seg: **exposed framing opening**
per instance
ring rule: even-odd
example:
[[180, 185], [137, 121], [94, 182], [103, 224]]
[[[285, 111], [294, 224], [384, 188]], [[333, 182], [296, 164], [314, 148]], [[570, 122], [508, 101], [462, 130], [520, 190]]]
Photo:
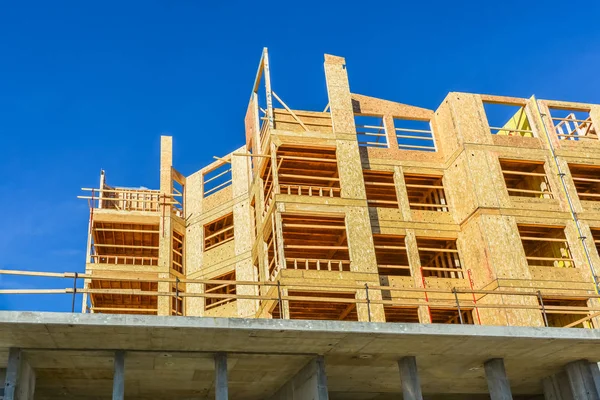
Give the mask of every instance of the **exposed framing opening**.
[[146, 224], [131, 224], [100, 222], [94, 222], [92, 233], [93, 243], [90, 256], [93, 263], [108, 264], [141, 265], [139, 266], [158, 266], [159, 226]]
[[375, 116], [359, 114], [355, 114], [354, 118], [359, 146], [364, 147], [389, 148], [389, 146], [385, 127], [382, 116]]
[[184, 316], [184, 297], [176, 295], [178, 294], [185, 293], [182, 287], [184, 285], [180, 284], [177, 287], [173, 284], [171, 289], [172, 293], [176, 294], [175, 296], [171, 297], [171, 315]]
[[419, 323], [418, 307], [408, 307], [390, 306], [384, 305], [384, 311], [386, 322], [395, 323]]
[[389, 208], [398, 208], [398, 202], [394, 180], [394, 173], [390, 171], [383, 171], [363, 170], [364, 181], [365, 185], [367, 201], [370, 206]]
[[569, 169], [577, 191], [578, 196], [580, 200], [589, 201], [600, 201], [600, 166], [594, 165], [569, 164]]
[[600, 257], [600, 228], [591, 228], [592, 236], [592, 237], [598, 253]]
[[[234, 295], [236, 294], [236, 285], [229, 283], [215, 283], [213, 284], [205, 284], [205, 294]], [[205, 310], [207, 310], [230, 303], [237, 300], [234, 298], [219, 298], [205, 297]], [[233, 271], [224, 274], [211, 279], [209, 280], [224, 281], [236, 281], [236, 273], [234, 269]]]
[[499, 160], [508, 193], [511, 196], [549, 199], [553, 198], [550, 184], [546, 174], [543, 161], [533, 161], [501, 159]]
[[298, 215], [282, 214], [284, 249], [287, 269], [342, 271], [350, 271], [350, 261], [345, 221], [344, 216]]
[[[588, 309], [587, 299], [574, 299], [554, 298], [550, 296], [542, 296], [543, 305], [545, 308], [544, 312], [545, 312], [549, 327], [558, 327], [583, 328], [592, 329], [593, 325], [590, 320], [582, 321], [581, 320], [586, 318], [590, 313]], [[548, 309], [547, 307], [565, 307], [570, 309], [556, 310]]]
[[204, 225], [204, 251], [207, 251], [215, 247], [230, 241], [234, 239], [233, 213], [230, 213]]
[[231, 164], [224, 162], [217, 165], [213, 168], [207, 171], [202, 174], [203, 196], [205, 198], [217, 192], [222, 190], [231, 185], [232, 179]]
[[172, 265], [172, 269], [184, 275], [184, 264], [183, 260], [184, 248], [184, 236], [178, 232], [174, 230], [173, 233]]
[[404, 178], [408, 196], [410, 208], [414, 210], [422, 210], [448, 212], [449, 210], [443, 184], [443, 177], [439, 175], [404, 174]]
[[456, 244], [456, 239], [443, 238], [416, 237], [422, 273], [423, 277], [452, 278], [464, 278], [462, 264]]
[[511, 136], [534, 137], [535, 135], [527, 115], [526, 105], [499, 103], [483, 101], [484, 110], [485, 110], [491, 134], [501, 136]]
[[528, 265], [533, 266], [572, 268], [574, 267], [574, 261], [565, 234], [564, 227], [558, 227], [539, 225], [518, 225], [519, 233], [525, 253]]
[[461, 324], [460, 316], [462, 315], [462, 324], [468, 324], [472, 325], [475, 324], [472, 309], [464, 309], [461, 307], [460, 315], [457, 308], [430, 308], [430, 312], [432, 323], [447, 324]]
[[[149, 295], [133, 295], [105, 293], [94, 293], [90, 294], [91, 310], [95, 313], [128, 314], [157, 315], [157, 296]], [[158, 282], [122, 281], [98, 280], [92, 279], [90, 283], [90, 288], [95, 289], [117, 289], [139, 291], [154, 292], [158, 292]]]
[[336, 148], [331, 148], [296, 146], [287, 146], [282, 146], [277, 149], [277, 167], [280, 190], [281, 194], [329, 197], [340, 197], [340, 186], [336, 152]]
[[275, 215], [271, 214], [271, 222], [270, 226], [265, 226], [264, 235], [265, 233], [264, 244], [266, 255], [267, 269], [266, 273], [269, 280], [274, 280], [279, 272], [280, 267], [281, 263], [278, 262], [277, 247], [277, 237], [275, 233]]
[[583, 140], [597, 140], [599, 139], [597, 127], [593, 125], [589, 111], [584, 109], [566, 109], [551, 107], [549, 107], [550, 115], [553, 125], [556, 134], [560, 140], [578, 141]]
[[[310, 291], [290, 291], [287, 293], [289, 297], [317, 298], [322, 299], [313, 301], [309, 299], [295, 300], [289, 300], [289, 319], [314, 320], [330, 320], [353, 321], [358, 321], [356, 306], [355, 302], [343, 302], [327, 301], [327, 299], [335, 300], [336, 299], [348, 299], [355, 300], [355, 293]], [[273, 318], [280, 318], [280, 311], [278, 303], [271, 312]]]
[[411, 276], [411, 272], [406, 248], [404, 236], [394, 235], [373, 234], [374, 243], [379, 275], [396, 276]]
[[398, 148], [401, 150], [408, 150], [419, 151], [436, 152], [436, 146], [433, 130], [430, 121], [395, 118], [393, 119], [394, 129], [398, 144]]

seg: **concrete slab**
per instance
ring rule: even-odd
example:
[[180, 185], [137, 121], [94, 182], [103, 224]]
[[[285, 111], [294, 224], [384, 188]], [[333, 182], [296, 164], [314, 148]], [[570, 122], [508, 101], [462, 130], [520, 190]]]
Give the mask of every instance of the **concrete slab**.
[[131, 399], [214, 398], [214, 369], [211, 365], [214, 351], [229, 351], [228, 366], [231, 398], [246, 400], [263, 399], [273, 394], [316, 355], [324, 355], [330, 396], [334, 400], [366, 399], [379, 400], [397, 398], [401, 392], [397, 360], [410, 354], [417, 357], [424, 398], [442, 394], [464, 399], [488, 396], [483, 363], [490, 358], [503, 358], [515, 397], [542, 394], [542, 378], [558, 371], [567, 363], [583, 358], [600, 362], [600, 331], [578, 329], [405, 324], [320, 321], [241, 319], [54, 313], [0, 312], [0, 368], [5, 367], [8, 347], [21, 347], [39, 375], [35, 399], [74, 398], [106, 398], [112, 391], [113, 350], [127, 350], [125, 373], [125, 397]]

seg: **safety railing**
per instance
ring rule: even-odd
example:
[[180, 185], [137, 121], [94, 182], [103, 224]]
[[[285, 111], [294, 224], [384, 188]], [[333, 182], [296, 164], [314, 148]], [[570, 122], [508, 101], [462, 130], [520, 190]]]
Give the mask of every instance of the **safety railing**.
[[[365, 306], [369, 322], [373, 319], [375, 306], [392, 307], [427, 307], [431, 316], [431, 310], [452, 310], [457, 312], [456, 322], [464, 324], [463, 311], [474, 311], [477, 315], [474, 321], [482, 323], [479, 313], [489, 309], [506, 311], [527, 310], [539, 312], [546, 326], [551, 326], [550, 317], [555, 314], [568, 315], [582, 315], [579, 319], [570, 322], [562, 327], [574, 327], [600, 316], [600, 307], [551, 305], [545, 304], [544, 299], [551, 295], [552, 300], [563, 299], [568, 300], [573, 298], [600, 299], [600, 295], [596, 294], [589, 283], [579, 282], [589, 286], [591, 290], [547, 289], [532, 290], [525, 285], [512, 284], [508, 286], [495, 281], [485, 287], [493, 289], [483, 289], [453, 288], [449, 289], [433, 288], [414, 288], [398, 287], [370, 284], [359, 285], [343, 284], [339, 285], [295, 282], [287, 284], [280, 281], [238, 281], [167, 278], [136, 278], [134, 282], [148, 282], [152, 283], [167, 282], [176, 286], [174, 291], [160, 291], [133, 289], [116, 289], [82, 288], [78, 287], [78, 280], [129, 282], [133, 280], [118, 275], [110, 276], [95, 276], [83, 273], [56, 273], [10, 270], [0, 270], [0, 275], [13, 275], [34, 277], [61, 278], [73, 281], [72, 287], [52, 289], [0, 289], [0, 295], [32, 295], [67, 294], [72, 296], [72, 313], [75, 309], [75, 299], [77, 294], [91, 295], [100, 294], [131, 296], [146, 296], [180, 298], [199, 298], [223, 300], [255, 300], [264, 305], [270, 302], [284, 312], [279, 314], [279, 318], [290, 318], [285, 315], [284, 302], [300, 302], [343, 303], [356, 306]], [[177, 285], [191, 283], [207, 285], [230, 285], [255, 287], [254, 294], [224, 293], [205, 293], [183, 292]], [[136, 308], [121, 309], [108, 307], [112, 310], [117, 311], [138, 312], [142, 314], [148, 313], [148, 309]], [[342, 297], [331, 295], [339, 292], [355, 293], [355, 298]], [[311, 295], [285, 294], [289, 292], [300, 291]], [[105, 311], [92, 306], [89, 311]], [[527, 305], [526, 298], [533, 299]], [[266, 291], [260, 291], [264, 287], [268, 287]], [[260, 313], [253, 317], [260, 317]]]
[[92, 254], [90, 256], [93, 263], [98, 264], [121, 264], [128, 265], [151, 266], [158, 266], [158, 257], [140, 256], [118, 255], [102, 255]]
[[348, 260], [315, 259], [301, 258], [286, 258], [287, 269], [304, 270], [329, 271], [350, 271], [350, 261]]
[[552, 117], [552, 119], [557, 136], [562, 140], [569, 140], [576, 141], [582, 139], [592, 139], [599, 140], [598, 133], [593, 128], [591, 117], [584, 119], [577, 119], [576, 114], [571, 113], [564, 118]]
[[298, 185], [290, 184], [280, 184], [280, 194], [297, 195], [307, 196], [328, 197], [340, 197], [341, 188], [321, 186]]
[[172, 205], [175, 209], [176, 214], [181, 214], [183, 211], [183, 206], [181, 200], [175, 198], [183, 196], [179, 191], [171, 195], [162, 195], [159, 190], [141, 189], [127, 189], [115, 188], [107, 189], [81, 188], [82, 191], [90, 192], [90, 195], [81, 195], [76, 198], [88, 200], [91, 209], [108, 209], [122, 211], [135, 211], [158, 212], [161, 206]]

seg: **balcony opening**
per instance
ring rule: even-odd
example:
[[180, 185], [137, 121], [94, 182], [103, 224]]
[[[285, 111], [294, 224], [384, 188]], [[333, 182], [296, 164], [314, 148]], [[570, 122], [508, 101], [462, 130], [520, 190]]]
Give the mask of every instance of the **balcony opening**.
[[405, 244], [404, 236], [390, 235], [374, 234], [373, 236], [379, 275], [394, 276], [411, 276], [411, 272], [409, 264], [407, 252]]
[[556, 227], [537, 225], [518, 225], [519, 233], [525, 253], [528, 265], [536, 267], [549, 267], [574, 268], [574, 262], [564, 230], [564, 227]]
[[581, 200], [588, 201], [600, 201], [600, 166], [596, 165], [591, 165], [569, 164], [569, 169], [577, 191], [578, 196]]
[[594, 242], [598, 253], [600, 256], [600, 228], [593, 228], [591, 229], [593, 240]]
[[390, 306], [384, 305], [384, 310], [386, 322], [399, 323], [419, 323], [418, 307], [412, 307]]
[[278, 260], [277, 250], [277, 237], [275, 234], [275, 217], [272, 213], [271, 218], [271, 224], [265, 228], [265, 236], [264, 242], [266, 250], [267, 272], [267, 276], [269, 280], [274, 280], [279, 272], [281, 264]]
[[173, 231], [173, 240], [172, 269], [180, 273], [180, 274], [184, 274], [183, 260], [184, 246], [184, 239], [183, 235], [176, 231]]
[[[573, 299], [555, 298], [544, 296], [543, 295], [542, 300], [546, 315], [549, 327], [585, 328], [589, 329], [593, 328], [592, 321], [586, 319], [590, 314], [587, 302], [587, 299]], [[560, 307], [563, 309], [552, 309], [556, 307]]]
[[297, 146], [280, 146], [277, 151], [277, 167], [280, 190], [281, 194], [327, 197], [340, 197], [340, 186], [336, 154], [336, 148], [326, 148]]
[[159, 225], [135, 224], [107, 223], [108, 222], [94, 222], [92, 233], [93, 241], [91, 256], [92, 263], [150, 266], [158, 266], [159, 231]]
[[461, 324], [461, 315], [462, 317], [462, 324], [467, 324], [471, 325], [475, 324], [473, 316], [473, 310], [469, 309], [463, 309], [461, 306], [460, 315], [457, 308], [430, 308], [430, 312], [432, 323], [443, 324]]
[[204, 225], [204, 251], [207, 251], [234, 239], [233, 213], [230, 213], [216, 220]]
[[504, 136], [510, 136], [533, 137], [535, 136], [526, 112], [526, 106], [515, 104], [497, 103], [484, 101], [483, 103], [487, 118], [490, 130], [493, 135]]
[[[356, 309], [355, 298], [354, 293], [310, 291], [312, 292], [300, 291], [289, 291], [287, 296], [303, 298], [296, 300], [289, 300], [289, 319], [312, 320], [328, 320], [351, 321], [357, 321], [358, 317]], [[280, 318], [280, 307], [277, 303], [271, 313], [274, 319]], [[348, 299], [345, 303], [342, 299]], [[310, 298], [316, 298], [312, 301]]]
[[205, 294], [210, 295], [222, 295], [218, 297], [205, 297], [205, 310], [207, 310], [230, 303], [235, 301], [236, 288], [236, 284], [228, 281], [236, 281], [236, 273], [234, 269], [233, 271], [227, 273], [210, 279], [212, 281], [223, 281], [223, 283], [218, 282], [207, 284], [205, 284]]
[[417, 237], [417, 243], [422, 273], [424, 277], [450, 278], [464, 278], [464, 275], [461, 262], [456, 244], [456, 239]]
[[350, 261], [346, 231], [345, 220], [344, 216], [296, 215], [283, 214], [283, 237], [286, 262], [286, 268], [290, 269], [311, 270], [342, 271], [350, 271]]
[[91, 305], [90, 310], [94, 313], [129, 314], [157, 315], [157, 301], [158, 283], [154, 282], [126, 281], [116, 281], [92, 279], [89, 285], [91, 289], [126, 290], [136, 292], [148, 292], [148, 294], [134, 294], [130, 295], [109, 293], [94, 293], [90, 294]]
[[436, 147], [433, 130], [430, 121], [403, 119], [399, 118], [394, 118], [394, 129], [398, 144], [398, 148], [401, 150], [407, 150], [433, 152], [436, 152]]
[[394, 176], [393, 172], [387, 171], [380, 171], [364, 170], [363, 173], [366, 192], [367, 201], [370, 206], [389, 208], [398, 208], [398, 202], [396, 192], [396, 187], [394, 181]]
[[499, 159], [508, 193], [510, 196], [549, 199], [553, 198], [550, 185], [544, 167], [544, 162], [540, 161], [510, 160], [503, 159]]
[[387, 148], [389, 147], [387, 139], [386, 130], [384, 125], [382, 116], [372, 116], [356, 114], [354, 116], [358, 142], [359, 146], [364, 147]]
[[410, 208], [414, 210], [423, 210], [443, 212], [448, 212], [449, 210], [443, 184], [443, 177], [435, 175], [404, 174], [404, 178], [408, 196]]
[[231, 164], [223, 162], [210, 169], [202, 174], [203, 196], [205, 198], [217, 192], [222, 190], [231, 185], [232, 181]]
[[185, 292], [182, 287], [183, 286], [181, 283], [177, 285], [173, 284], [171, 290], [175, 295], [171, 299], [171, 315], [180, 316], [184, 315], [184, 297], [180, 295]]
[[555, 132], [560, 140], [577, 141], [582, 141], [586, 142], [590, 140], [597, 140], [599, 139], [597, 127], [593, 125], [589, 111], [590, 110], [574, 109], [563, 109], [550, 107], [549, 110]]

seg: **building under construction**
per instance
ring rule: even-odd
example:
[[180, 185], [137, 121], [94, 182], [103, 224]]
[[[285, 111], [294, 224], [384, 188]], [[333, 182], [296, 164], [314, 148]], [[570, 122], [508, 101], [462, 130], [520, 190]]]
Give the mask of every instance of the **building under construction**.
[[[416, 399], [600, 399], [600, 301], [598, 275], [600, 263], [600, 105], [466, 93], [450, 93], [436, 110], [351, 93], [344, 57], [325, 55], [325, 73], [329, 102], [322, 111], [291, 109], [270, 81], [268, 52], [264, 49], [245, 115], [245, 143], [240, 136], [240, 148], [187, 177], [177, 171], [172, 155], [172, 137], [161, 137], [159, 189], [122, 188], [102, 171], [98, 188], [83, 188], [91, 209], [85, 274], [58, 274], [77, 283], [65, 293], [83, 293], [82, 314], [24, 316], [0, 312], [0, 332], [8, 334], [0, 347], [6, 349], [6, 399], [29, 399], [36, 387], [36, 399], [85, 398], [143, 399], [322, 399], [357, 400]], [[34, 384], [21, 384], [21, 398], [17, 382], [33, 377]], [[41, 335], [26, 334], [37, 326]]]

